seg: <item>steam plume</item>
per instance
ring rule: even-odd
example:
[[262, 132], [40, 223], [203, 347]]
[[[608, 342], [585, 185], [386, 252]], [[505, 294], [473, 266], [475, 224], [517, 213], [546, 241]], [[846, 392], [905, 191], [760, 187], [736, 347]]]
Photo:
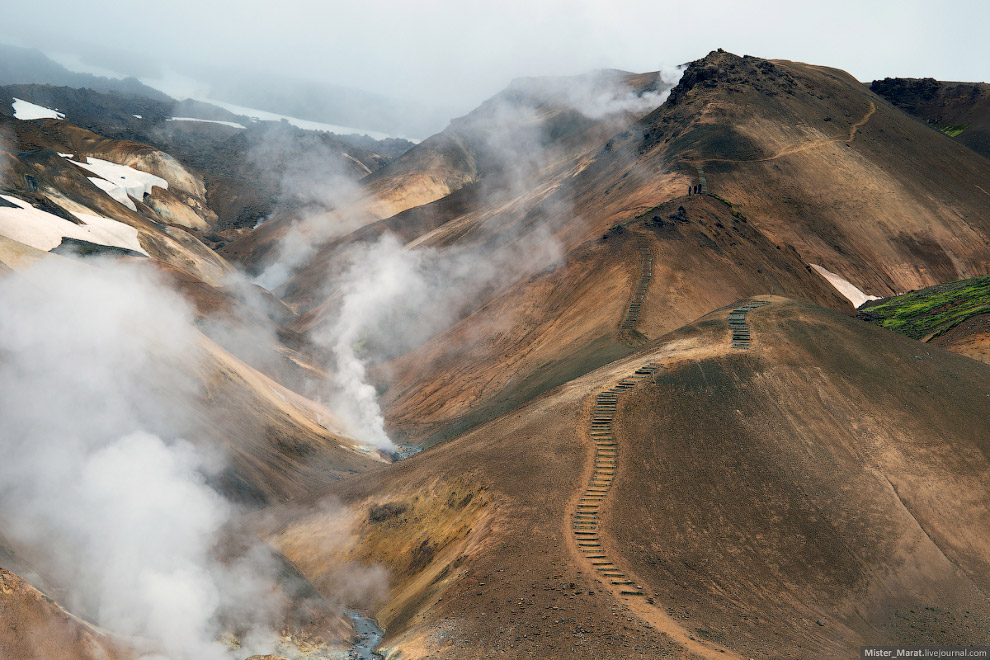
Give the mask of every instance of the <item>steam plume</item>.
[[0, 455], [0, 516], [6, 536], [27, 550], [39, 573], [66, 589], [68, 607], [118, 634], [146, 639], [149, 652], [160, 651], [173, 660], [220, 660], [228, 657], [227, 649], [217, 641], [222, 619], [234, 604], [231, 593], [259, 604], [252, 617], [238, 623], [271, 641], [269, 627], [277, 614], [263, 606], [274, 602], [270, 568], [260, 560], [223, 565], [213, 555], [219, 532], [237, 511], [208, 485], [224, 464], [221, 457], [182, 438], [184, 408], [193, 404], [197, 389], [182, 370], [197, 348], [198, 336], [188, 323], [192, 315], [182, 299], [153, 280], [144, 269], [106, 263], [98, 268], [52, 257], [27, 270], [0, 276]]

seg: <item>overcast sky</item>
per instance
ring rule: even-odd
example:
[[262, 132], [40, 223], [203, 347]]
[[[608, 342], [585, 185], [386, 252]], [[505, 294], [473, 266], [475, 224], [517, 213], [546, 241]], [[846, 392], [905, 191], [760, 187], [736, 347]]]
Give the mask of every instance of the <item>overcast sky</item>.
[[675, 2], [651, 0], [576, 1], [546, 0], [378, 0], [374, 2], [327, 0], [244, 0], [234, 1], [184, 0], [121, 3], [117, 0], [49, 0], [44, 3], [9, 2], [0, 11], [0, 39], [50, 51], [103, 52], [106, 67], [116, 62], [122, 68], [153, 60], [185, 69], [192, 63], [244, 67], [326, 81], [467, 110], [517, 76], [576, 73], [605, 66], [641, 72], [695, 59], [718, 47], [740, 54], [799, 60], [843, 68], [864, 81], [889, 75], [976, 81], [990, 80], [990, 62], [985, 45], [990, 3], [983, 0], [956, 0], [948, 11], [933, 1], [729, 1]]

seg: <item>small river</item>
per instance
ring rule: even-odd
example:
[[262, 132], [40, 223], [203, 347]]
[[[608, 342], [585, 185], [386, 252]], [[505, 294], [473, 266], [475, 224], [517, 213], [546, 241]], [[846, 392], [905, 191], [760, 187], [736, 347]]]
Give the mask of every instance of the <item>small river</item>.
[[352, 620], [357, 637], [355, 644], [348, 653], [348, 658], [355, 660], [384, 660], [384, 656], [374, 651], [384, 636], [384, 631], [380, 628], [375, 620], [358, 611], [344, 609], [345, 613]]

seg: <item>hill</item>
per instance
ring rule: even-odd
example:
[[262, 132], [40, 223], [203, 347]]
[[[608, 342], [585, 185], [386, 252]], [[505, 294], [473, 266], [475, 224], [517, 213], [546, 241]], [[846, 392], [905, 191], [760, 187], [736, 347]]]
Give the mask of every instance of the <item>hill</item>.
[[[465, 189], [473, 201], [462, 213], [484, 213], [505, 207], [537, 188], [543, 193], [529, 203], [539, 206], [558, 183], [583, 168], [587, 151], [599, 148], [619, 128], [631, 122], [637, 114], [630, 109], [659, 103], [662, 92], [670, 86], [659, 73], [637, 74], [609, 71], [582, 76], [518, 80], [464, 117], [453, 120], [444, 131], [428, 138], [361, 181], [360, 197], [335, 214], [325, 214], [311, 222], [322, 227], [320, 232], [310, 232], [318, 250], [297, 268], [298, 274], [283, 289], [284, 300], [302, 312], [320, 303], [313, 289], [321, 289], [328, 262], [335, 256], [336, 240], [375, 222], [432, 203]], [[274, 247], [300, 218], [290, 215], [266, 224], [221, 250], [249, 271], [259, 271], [277, 255]]]
[[990, 84], [982, 83], [944, 82], [931, 79], [886, 78], [873, 81], [870, 88], [895, 106], [926, 122], [938, 130], [985, 157], [990, 158]]
[[817, 264], [845, 278], [870, 295], [887, 295], [951, 280], [984, 274], [989, 270], [986, 211], [990, 195], [980, 188], [990, 174], [990, 162], [885, 103], [846, 73], [824, 67], [715, 52], [690, 66], [667, 103], [642, 121], [643, 131], [624, 140], [624, 148], [646, 160], [666, 159], [671, 168], [697, 181], [702, 174], [708, 190], [727, 199], [776, 242], [793, 245], [806, 262]]
[[746, 218], [735, 216], [726, 204], [708, 195], [692, 195], [667, 202], [571, 250], [561, 263], [501, 291], [473, 313], [427, 343], [382, 366], [382, 383], [389, 387], [382, 398], [388, 422], [396, 436], [412, 442], [432, 442], [497, 415], [553, 387], [636, 350], [644, 342], [667, 333], [734, 299], [770, 290], [807, 298], [838, 309], [850, 309], [833, 288], [803, 263], [794, 251], [774, 244]]
[[117, 94], [134, 98], [141, 98], [164, 102], [174, 102], [165, 94], [143, 84], [135, 78], [114, 79], [71, 71], [50, 59], [37, 49], [16, 47], [8, 44], [0, 44], [0, 85], [37, 84], [86, 88], [100, 92]]
[[[236, 229], [251, 227], [279, 210], [307, 207], [323, 199], [319, 189], [335, 176], [357, 181], [413, 145], [404, 139], [375, 140], [362, 136], [339, 136], [319, 131], [303, 130], [285, 122], [258, 121], [203, 102], [188, 100], [179, 102], [169, 99], [37, 84], [17, 84], [0, 87], [0, 115], [13, 116], [11, 102], [16, 97], [47, 108], [57, 108], [67, 117], [62, 126], [74, 125], [100, 135], [103, 139], [141, 143], [166, 153], [201, 177], [209, 212], [216, 216], [205, 234], [212, 236], [214, 245], [237, 235]], [[175, 117], [191, 119], [176, 122]]]
[[984, 362], [990, 362], [990, 277], [979, 277], [963, 281], [947, 283], [892, 297], [866, 303], [857, 313], [860, 318], [921, 341], [936, 345]]
[[[442, 445], [358, 479], [340, 481], [323, 494], [348, 504], [347, 514], [330, 514], [313, 499], [310, 508], [274, 510], [262, 526], [268, 538], [320, 588], [332, 588], [347, 562], [380, 561], [392, 571], [389, 596], [376, 610], [388, 633], [384, 647], [412, 658], [478, 658], [500, 653], [546, 657], [713, 657], [780, 658], [791, 656], [844, 657], [865, 644], [973, 644], [990, 628], [986, 578], [990, 551], [983, 534], [990, 496], [983, 477], [990, 466], [984, 420], [990, 412], [990, 369], [936, 347], [918, 359], [916, 343], [821, 308], [776, 297], [760, 297], [767, 304], [744, 315], [752, 335], [749, 350], [733, 349], [726, 307]], [[350, 528], [353, 544], [326, 545], [319, 530]], [[599, 396], [615, 391], [612, 413]]]

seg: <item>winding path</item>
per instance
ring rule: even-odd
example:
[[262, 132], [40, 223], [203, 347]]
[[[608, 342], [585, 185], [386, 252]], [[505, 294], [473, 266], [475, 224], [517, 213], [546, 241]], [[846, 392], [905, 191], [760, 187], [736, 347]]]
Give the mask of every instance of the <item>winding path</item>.
[[591, 564], [599, 577], [605, 579], [620, 596], [646, 596], [641, 588], [610, 561], [601, 543], [599, 532], [599, 514], [603, 503], [610, 490], [617, 467], [617, 447], [612, 428], [619, 395], [631, 389], [642, 380], [653, 376], [661, 366], [654, 362], [635, 370], [632, 376], [622, 379], [614, 385], [598, 394], [591, 416], [589, 434], [595, 448], [593, 470], [589, 481], [572, 514], [572, 533], [578, 550]]
[[[871, 118], [877, 109], [876, 103], [869, 101], [869, 108], [861, 119], [851, 125], [848, 136], [840, 136], [809, 141], [799, 145], [786, 148], [770, 156], [753, 159], [705, 159], [704, 163], [756, 163], [772, 161], [792, 154], [799, 153], [838, 142], [852, 143], [857, 133]], [[703, 169], [699, 166], [699, 172]]]

